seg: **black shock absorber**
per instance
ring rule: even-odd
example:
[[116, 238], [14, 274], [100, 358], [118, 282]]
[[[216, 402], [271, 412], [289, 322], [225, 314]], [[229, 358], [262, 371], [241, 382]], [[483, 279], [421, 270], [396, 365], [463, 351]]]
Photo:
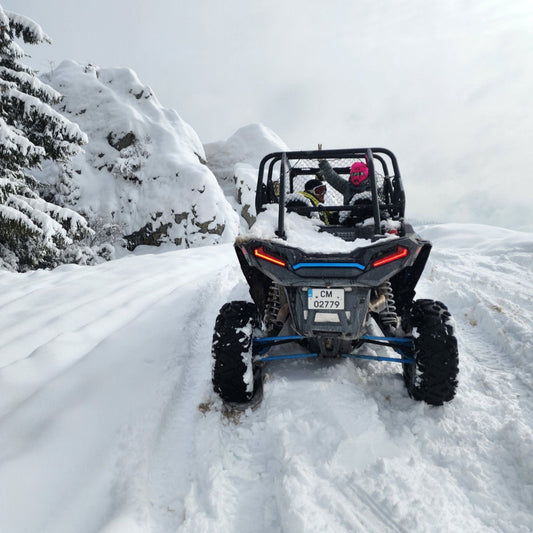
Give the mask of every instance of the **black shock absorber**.
[[396, 308], [394, 296], [392, 288], [390, 281], [386, 281], [380, 288], [379, 291], [385, 298], [386, 302], [385, 307], [379, 314], [380, 319], [383, 324], [390, 327], [397, 327], [398, 323], [398, 317], [396, 312]]
[[280, 330], [282, 325], [278, 323], [278, 318], [281, 306], [281, 301], [280, 288], [278, 284], [273, 282], [269, 288], [265, 310], [265, 323], [268, 331], [276, 330]]

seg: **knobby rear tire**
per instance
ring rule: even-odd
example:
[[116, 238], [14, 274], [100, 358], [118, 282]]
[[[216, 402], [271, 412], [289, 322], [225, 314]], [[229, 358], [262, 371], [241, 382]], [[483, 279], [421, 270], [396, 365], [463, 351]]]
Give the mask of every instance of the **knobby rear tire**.
[[259, 324], [258, 312], [255, 304], [244, 301], [233, 301], [223, 305], [216, 320], [212, 343], [212, 355], [213, 359], [212, 380], [214, 390], [225, 402], [242, 403], [250, 401], [254, 394], [254, 380], [252, 358], [252, 351], [253, 331]]
[[431, 405], [441, 405], [452, 400], [455, 395], [458, 382], [459, 360], [457, 342], [451, 322], [451, 316], [447, 308], [442, 302], [424, 299], [413, 302], [410, 313], [409, 320], [413, 329], [414, 343], [414, 354], [415, 364], [403, 364], [403, 376], [409, 394], [413, 399], [426, 402]]

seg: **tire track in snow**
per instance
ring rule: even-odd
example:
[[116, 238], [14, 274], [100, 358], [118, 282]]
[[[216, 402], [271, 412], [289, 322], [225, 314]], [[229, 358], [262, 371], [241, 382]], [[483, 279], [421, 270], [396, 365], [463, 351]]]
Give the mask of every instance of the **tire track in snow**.
[[221, 531], [240, 531], [273, 532], [282, 531], [281, 513], [276, 496], [276, 475], [280, 465], [273, 453], [274, 446], [266, 424], [260, 412], [224, 415], [221, 403], [216, 399], [213, 405], [198, 422], [195, 433], [196, 447], [195, 467], [185, 499], [183, 519], [178, 531], [183, 533]]
[[[133, 313], [150, 306], [168, 291], [184, 284], [189, 277], [177, 276], [150, 261], [152, 268], [143, 271], [133, 270], [130, 274], [126, 268], [124, 272], [114, 264], [106, 264], [99, 267], [85, 267], [87, 269], [95, 269], [92, 275], [85, 270], [77, 269], [59, 277], [60, 281], [54, 281], [54, 272], [46, 272], [50, 282], [47, 286], [42, 280], [40, 289], [34, 288], [31, 276], [25, 285], [25, 294], [18, 297], [17, 302], [11, 302], [5, 306], [6, 313], [2, 313], [2, 326], [5, 330], [0, 348], [3, 365], [28, 355], [58, 335], [83, 329], [91, 329], [91, 325], [101, 320], [103, 324], [117, 324], [117, 329], [129, 320], [127, 309], [134, 309]], [[69, 292], [70, 299], [66, 301], [60, 297], [63, 288]], [[37, 336], [35, 330], [40, 330]]]
[[[279, 499], [286, 505], [282, 523], [291, 525], [283, 530], [288, 532], [309, 531], [403, 531], [393, 513], [387, 514], [372, 499], [366, 491], [363, 472], [379, 457], [403, 455], [401, 449], [392, 443], [377, 415], [376, 405], [361, 385], [361, 376], [366, 374], [369, 365], [363, 364], [362, 369], [351, 361], [341, 361], [318, 363], [312, 360], [306, 369], [296, 364], [282, 365], [274, 370], [276, 383], [272, 383], [271, 427], [278, 428], [274, 442], [278, 443], [276, 452], [283, 474], [277, 482]], [[284, 379], [285, 368], [289, 369], [287, 380]]]
[[[529, 355], [533, 352], [533, 342], [531, 338], [531, 325], [533, 321], [533, 276], [524, 275], [524, 267], [521, 263], [522, 254], [519, 254], [519, 263], [513, 256], [500, 258], [496, 263], [496, 276], [494, 262], [487, 265], [484, 257], [471, 254], [466, 257], [461, 253], [453, 251], [439, 252], [439, 263], [432, 267], [429, 276], [431, 291], [437, 289], [444, 301], [448, 300], [457, 326], [457, 334], [460, 352], [469, 351], [478, 369], [487, 370], [481, 374], [500, 384], [495, 387], [494, 392], [499, 388], [507, 389], [512, 394], [509, 379], [522, 390], [528, 390], [533, 376], [533, 361]], [[426, 288], [429, 280], [425, 280], [422, 285]], [[529, 264], [529, 269], [532, 275], [533, 270]], [[480, 391], [484, 383], [480, 383]]]
[[[457, 497], [469, 498], [471, 507], [463, 510], [463, 529], [509, 531], [521, 524], [526, 528], [533, 526], [528, 510], [533, 504], [533, 490], [529, 489], [533, 468], [533, 434], [528, 421], [533, 417], [531, 406], [532, 352], [531, 335], [533, 286], [530, 263], [521, 252], [505, 254], [488, 259], [485, 255], [463, 250], [450, 249], [434, 253], [419, 288], [424, 297], [440, 299], [448, 305], [455, 319], [460, 355], [459, 387], [455, 401], [441, 410], [441, 414], [446, 414], [446, 427], [432, 434], [430, 421], [439, 413], [430, 411], [424, 414], [429, 423], [425, 425], [415, 418], [399, 413], [407, 427], [418, 426], [419, 453], [427, 465], [428, 473], [438, 465], [444, 466], [451, 477], [443, 486], [449, 486], [448, 506], [461, 509], [464, 504]], [[438, 494], [441, 488], [436, 486], [431, 493]]]
[[[227, 266], [211, 279], [203, 282], [201, 288], [191, 291], [189, 305], [186, 311], [180, 316], [181, 324], [175, 335], [175, 367], [169, 371], [172, 389], [163, 407], [157, 431], [154, 435], [153, 455], [150, 461], [149, 488], [151, 507], [151, 521], [154, 531], [175, 531], [185, 520], [188, 512], [187, 497], [191, 481], [197, 478], [196, 467], [208, 458], [202, 457], [193, 435], [202, 416], [198, 407], [211, 387], [211, 343], [212, 331], [218, 308], [217, 302], [224, 303], [228, 293], [239, 280], [235, 278], [234, 266]], [[184, 343], [188, 349], [183, 349]]]
[[[187, 483], [175, 483], [172, 505], [160, 509], [160, 521], [163, 526], [155, 531], [205, 532], [218, 531], [279, 531], [281, 526], [280, 513], [274, 493], [275, 484], [276, 460], [272, 455], [273, 444], [259, 410], [250, 417], [250, 413], [225, 413], [222, 403], [212, 391], [211, 378], [211, 342], [213, 327], [218, 310], [226, 301], [249, 298], [248, 289], [240, 277], [235, 277], [235, 267], [227, 271], [226, 290], [221, 290], [217, 296], [218, 301], [203, 329], [199, 327], [192, 344], [198, 349], [199, 355], [207, 356], [202, 367], [193, 365], [187, 370], [187, 375], [194, 376], [197, 382], [199, 374], [207, 376], [199, 389], [200, 394], [193, 395], [197, 402], [193, 406], [188, 399], [191, 395], [186, 389], [180, 395], [189, 405], [175, 405], [172, 420], [187, 424], [193, 420], [192, 435], [188, 435], [189, 444], [185, 454], [174, 466], [177, 475], [186, 471]], [[269, 524], [264, 530], [257, 527], [258, 522]], [[202, 414], [198, 409], [198, 403], [203, 400]], [[228, 289], [237, 283], [231, 295]], [[172, 509], [173, 517], [169, 517], [168, 507]], [[168, 492], [168, 487], [163, 487], [162, 493]], [[178, 465], [188, 461], [186, 467]]]
[[[513, 367], [527, 361], [527, 356], [533, 349], [530, 332], [533, 321], [533, 269], [527, 238], [525, 244], [500, 251], [496, 246], [492, 247], [489, 242], [479, 253], [468, 249], [446, 249], [433, 252], [421, 285], [424, 292], [437, 290], [442, 300], [450, 307], [452, 314], [458, 321], [463, 319], [489, 344], [493, 346], [486, 354], [483, 362], [495, 369]], [[525, 369], [529, 378], [533, 377], [533, 361]]]
[[[404, 531], [391, 516], [387, 516], [362, 488], [357, 491], [339, 482], [347, 450], [339, 444], [338, 435], [345, 435], [356, 451], [366, 440], [357, 441], [360, 432], [372, 431], [373, 416], [357, 415], [357, 405], [371, 405], [346, 377], [350, 372], [351, 365], [340, 362], [334, 366], [310, 365], [298, 378], [291, 374], [293, 365], [275, 365], [275, 377], [265, 385], [267, 392], [263, 403], [257, 410], [244, 413], [233, 422], [224, 418], [220, 411], [220, 402], [216, 401], [213, 408], [199, 424], [196, 439], [204, 451], [199, 455], [210, 459], [200, 466], [188, 496], [189, 511], [180, 532], [221, 530], [294, 533], [304, 531]], [[351, 467], [357, 471], [364, 468], [364, 460], [350, 459]], [[377, 447], [385, 454], [397, 452], [379, 442]], [[337, 389], [340, 382], [344, 384], [340, 393]], [[325, 400], [320, 406], [320, 397]]]
[[[36, 379], [35, 388], [21, 403], [8, 410], [2, 422], [3, 436], [16, 432], [17, 437], [7, 440], [16, 447], [3, 447], [0, 467], [9, 473], [10, 465], [20, 461], [31, 461], [33, 456], [39, 457], [40, 449], [58, 442], [60, 450], [73, 427], [77, 427], [81, 442], [75, 454], [71, 454], [59, 463], [58, 475], [63, 478], [63, 487], [78, 487], [77, 472], [84, 471], [84, 491], [42, 495], [40, 508], [35, 508], [32, 519], [35, 523], [43, 523], [42, 514], [47, 507], [58, 516], [56, 523], [72, 522], [71, 529], [81, 532], [101, 530], [130, 511], [132, 521], [149, 524], [151, 513], [149, 491], [150, 462], [160, 431], [160, 419], [175, 383], [170, 379], [179, 369], [178, 354], [193, 361], [198, 358], [188, 352], [176, 341], [192, 339], [187, 332], [193, 317], [183, 298], [188, 295], [191, 309], [197, 308], [200, 316], [204, 311], [196, 296], [205, 291], [204, 280], [214, 278], [230, 261], [218, 251], [218, 263], [208, 265], [203, 259], [196, 269], [184, 263], [191, 254], [179, 255], [180, 261], [165, 261], [160, 273], [146, 286], [138, 287], [142, 296], [126, 311], [130, 314], [120, 323], [117, 316], [107, 317], [110, 322], [108, 331], [101, 331], [97, 322], [88, 322], [88, 330], [97, 336], [96, 343], [85, 343], [78, 359], [62, 365], [53, 377]], [[30, 357], [2, 370], [2, 374], [22, 366], [38, 375], [40, 358], [55, 357], [52, 352], [37, 351]], [[98, 486], [108, 486], [104, 499], [98, 506], [99, 514], [94, 516], [85, 508], [94, 504], [94, 496], [87, 501], [86, 494]], [[44, 479], [37, 471], [31, 484], [38, 491]], [[92, 516], [90, 523], [78, 524], [79, 517]], [[174, 330], [173, 315], [183, 324]], [[122, 295], [123, 276], [118, 276], [122, 287], [114, 296]], [[58, 338], [58, 346], [65, 348], [65, 339]], [[130, 299], [140, 294], [130, 290]], [[177, 401], [187, 403], [186, 399], [178, 395]], [[191, 377], [200, 375], [193, 369]], [[190, 406], [193, 413], [197, 406]]]
[[[199, 271], [205, 275], [218, 270], [220, 266], [204, 263], [196, 269], [185, 269], [180, 259], [184, 257], [195, 261], [195, 254], [167, 254], [141, 259], [153, 267], [142, 271], [125, 261], [125, 268], [118, 262], [100, 265], [108, 281], [102, 285], [102, 273], [87, 274], [98, 267], [87, 267], [68, 272], [66, 277], [61, 276], [61, 283], [52, 283], [52, 288], [43, 285], [42, 290], [38, 291], [31, 289], [31, 282], [23, 305], [30, 309], [38, 309], [33, 313], [34, 317], [22, 320], [17, 328], [5, 322], [13, 319], [11, 311], [1, 316], [1, 325], [8, 333], [14, 329], [16, 333], [7, 335], [9, 340], [0, 351], [4, 367], [0, 369], [4, 389], [7, 393], [0, 398], [0, 416], [10, 411], [37, 392], [47, 382], [66, 372], [78, 361], [92, 352], [103, 342], [176, 290], [197, 279]], [[65, 300], [61, 298], [60, 286], [77, 286], [80, 277], [85, 280], [79, 287], [81, 303], [76, 299]], [[46, 272], [49, 280], [54, 280], [54, 272]], [[176, 273], [172, 269], [173, 265], [177, 267]]]

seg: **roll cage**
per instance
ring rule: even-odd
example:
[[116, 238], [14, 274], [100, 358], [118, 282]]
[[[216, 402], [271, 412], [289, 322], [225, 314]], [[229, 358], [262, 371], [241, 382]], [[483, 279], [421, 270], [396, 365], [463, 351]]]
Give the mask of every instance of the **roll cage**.
[[403, 220], [405, 208], [405, 195], [396, 156], [389, 150], [382, 148], [354, 148], [346, 149], [275, 152], [264, 157], [260, 163], [256, 193], [256, 213], [262, 212], [267, 204], [279, 204], [277, 236], [285, 238], [285, 207], [288, 195], [303, 190], [306, 181], [313, 178], [320, 173], [319, 161], [326, 160], [337, 173], [348, 180], [351, 165], [356, 161], [365, 161], [369, 169], [369, 177], [371, 185], [369, 199], [365, 204], [345, 205], [341, 194], [330, 186], [324, 204], [314, 207], [300, 207], [292, 209], [300, 214], [309, 215], [314, 212], [347, 213], [351, 215], [348, 223], [331, 226], [324, 226], [323, 230], [350, 240], [360, 237], [369, 237], [382, 234], [381, 222], [383, 217], [395, 220]]

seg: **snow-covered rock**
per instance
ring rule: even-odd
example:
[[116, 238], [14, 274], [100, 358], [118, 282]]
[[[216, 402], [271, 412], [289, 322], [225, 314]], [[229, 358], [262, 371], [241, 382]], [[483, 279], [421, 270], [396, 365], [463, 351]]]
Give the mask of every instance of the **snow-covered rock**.
[[269, 153], [288, 150], [287, 146], [272, 130], [261, 124], [250, 124], [241, 128], [225, 141], [210, 143], [204, 145], [208, 165], [217, 178], [223, 190], [245, 222], [245, 229], [253, 224], [256, 216], [255, 207], [255, 196], [258, 168], [263, 157]]
[[238, 227], [238, 217], [226, 199], [213, 174], [206, 165], [204, 149], [196, 133], [175, 111], [163, 108], [149, 87], [142, 84], [134, 72], [127, 68], [100, 68], [90, 65], [85, 67], [73, 61], [65, 61], [44, 77], [46, 82], [66, 97], [57, 109], [81, 127], [90, 139], [84, 153], [77, 156], [64, 168], [50, 164], [44, 167], [40, 178], [50, 184], [54, 183], [63, 203], [84, 214], [94, 227], [108, 232], [112, 226], [120, 236], [125, 236], [129, 250], [141, 244], [156, 245], [170, 243], [183, 248], [232, 241]]
[[253, 167], [258, 168], [261, 160], [264, 156], [272, 152], [289, 150], [287, 146], [281, 138], [271, 130], [265, 126], [261, 124], [254, 123], [240, 128], [225, 141], [209, 143], [204, 145], [208, 165], [218, 178], [227, 177], [231, 177], [233, 173], [235, 165], [241, 163], [249, 164]]

